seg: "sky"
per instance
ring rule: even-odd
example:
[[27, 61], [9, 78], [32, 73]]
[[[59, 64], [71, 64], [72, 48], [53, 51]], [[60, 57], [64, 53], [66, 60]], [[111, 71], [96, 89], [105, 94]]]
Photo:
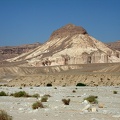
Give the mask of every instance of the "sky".
[[119, 40], [120, 40], [120, 0], [0, 0], [0, 46], [16, 46], [24, 44], [30, 44], [38, 42], [43, 43], [47, 41], [52, 33], [54, 31], [67, 24], [71, 23], [76, 25], [77, 26], [81, 26], [85, 29], [86, 29], [89, 34], [98, 40], [99, 40], [106, 43], [109, 42], [113, 42]]

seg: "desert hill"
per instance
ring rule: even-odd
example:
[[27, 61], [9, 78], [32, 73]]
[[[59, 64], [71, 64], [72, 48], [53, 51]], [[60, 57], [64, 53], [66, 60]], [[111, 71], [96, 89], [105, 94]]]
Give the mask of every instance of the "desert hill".
[[17, 56], [17, 57], [12, 58], [0, 63], [0, 83], [7, 83], [8, 86], [45, 86], [50, 83], [51, 84], [55, 86], [74, 86], [78, 83], [83, 83], [90, 86], [99, 86], [97, 85], [106, 86], [113, 86], [120, 85], [120, 51], [109, 48], [107, 45], [95, 39], [94, 37], [90, 36], [88, 32], [82, 27], [73, 25], [74, 24], [69, 24], [65, 26], [64, 26], [59, 29], [54, 31], [47, 42], [27, 52]]
[[22, 61], [24, 60], [27, 61], [27, 65], [26, 63], [25, 66], [50, 66], [59, 65], [78, 64], [97, 63], [109, 63], [120, 62], [120, 53], [119, 51], [110, 49], [107, 45], [97, 40], [93, 37], [89, 35], [85, 29], [79, 26], [76, 26], [72, 24], [68, 24], [64, 26], [57, 30], [52, 33], [48, 41], [42, 45], [36, 48], [32, 51], [28, 52], [14, 58], [8, 60], [9, 62]]

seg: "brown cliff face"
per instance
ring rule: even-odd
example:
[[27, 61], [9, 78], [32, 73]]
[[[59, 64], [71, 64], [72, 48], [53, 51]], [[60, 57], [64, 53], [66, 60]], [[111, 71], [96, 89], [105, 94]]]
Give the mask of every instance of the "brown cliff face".
[[37, 47], [41, 45], [40, 43], [36, 43], [34, 44], [30, 44], [18, 46], [10, 46], [0, 47], [0, 61], [7, 59], [9, 59], [17, 56], [23, 53], [25, 53], [36, 48]]

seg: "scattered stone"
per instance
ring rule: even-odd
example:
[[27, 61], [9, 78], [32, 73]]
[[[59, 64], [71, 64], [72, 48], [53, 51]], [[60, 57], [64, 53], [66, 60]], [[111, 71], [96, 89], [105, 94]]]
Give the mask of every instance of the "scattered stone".
[[95, 118], [91, 118], [91, 120], [100, 120], [96, 118]]
[[24, 108], [20, 108], [17, 110], [21, 111], [25, 109]]
[[33, 110], [34, 113], [39, 111], [37, 110], [39, 109], [37, 109]]
[[55, 114], [56, 117], [58, 117], [58, 114]]
[[104, 104], [100, 103], [98, 105], [99, 108], [104, 108]]
[[97, 112], [97, 110], [94, 106], [94, 108], [91, 108], [92, 113], [93, 112]]
[[107, 110], [103, 110], [103, 114], [107, 114], [109, 112]]
[[85, 99], [82, 103], [82, 104], [87, 105], [90, 103], [86, 100]]
[[89, 111], [91, 109], [91, 105], [89, 104], [85, 106], [82, 110], [84, 112]]
[[114, 115], [111, 117], [120, 118], [120, 115]]

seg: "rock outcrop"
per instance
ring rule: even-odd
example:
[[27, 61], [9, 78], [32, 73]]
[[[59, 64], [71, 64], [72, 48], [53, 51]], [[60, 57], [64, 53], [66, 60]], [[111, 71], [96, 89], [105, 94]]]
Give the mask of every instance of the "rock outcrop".
[[110, 49], [107, 45], [97, 40], [93, 37], [89, 35], [85, 29], [81, 27], [73, 25], [74, 24], [69, 24], [53, 32], [48, 41], [42, 45], [27, 53], [25, 53], [19, 56], [12, 59], [7, 60], [11, 62], [16, 61], [20, 61], [24, 60], [28, 62], [25, 66], [49, 66], [60, 65], [75, 64], [79, 64], [98, 63], [109, 63], [120, 62], [120, 53], [119, 51]]

